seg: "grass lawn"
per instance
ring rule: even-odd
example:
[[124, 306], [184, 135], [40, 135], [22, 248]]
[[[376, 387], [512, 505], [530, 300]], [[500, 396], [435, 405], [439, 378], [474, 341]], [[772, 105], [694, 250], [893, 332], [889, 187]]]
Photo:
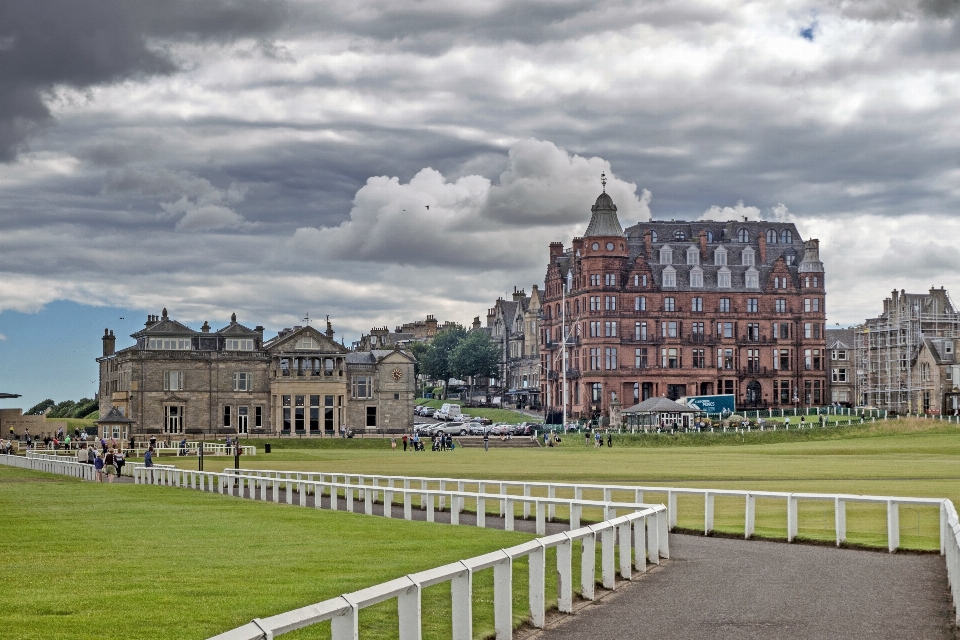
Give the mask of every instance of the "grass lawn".
[[[244, 459], [244, 467], [292, 470], [472, 478], [587, 481], [668, 486], [933, 497], [947, 497], [960, 505], [960, 425], [914, 419], [835, 429], [747, 434], [703, 434], [684, 436], [615, 437], [613, 448], [584, 447], [582, 438], [567, 436], [559, 448], [521, 449], [459, 449], [446, 453], [390, 451], [388, 439], [375, 448], [357, 448], [286, 450]], [[939, 514], [935, 508], [900, 508], [901, 543], [904, 548], [937, 549]], [[885, 510], [883, 506], [848, 505], [848, 540], [853, 543], [885, 546]], [[800, 537], [829, 540], [833, 537], [833, 503], [800, 503]], [[757, 500], [757, 536], [785, 538], [786, 512], [783, 500]], [[715, 524], [718, 531], [742, 534], [744, 506], [741, 499], [716, 498]], [[692, 529], [703, 527], [702, 499], [680, 497], [678, 505], [678, 526]], [[207, 457], [205, 468], [210, 470], [232, 465], [232, 459]], [[666, 495], [647, 494], [646, 501], [664, 502]], [[184, 468], [196, 464], [196, 460], [180, 461]]]
[[[97, 484], [0, 466], [0, 555], [3, 559], [0, 590], [5, 596], [0, 621], [5, 636], [26, 639], [77, 638], [205, 638], [260, 617], [296, 608], [403, 575], [519, 543], [532, 538], [527, 534], [388, 519], [257, 502], [179, 489], [139, 485]], [[449, 600], [449, 587], [439, 585], [424, 592], [425, 637], [449, 637]], [[396, 606], [388, 602], [361, 613], [365, 638], [396, 638]], [[480, 592], [475, 628], [482, 633], [492, 631], [492, 596], [491, 578], [485, 572], [477, 577]], [[526, 570], [518, 570], [515, 586], [517, 619], [524, 612]], [[289, 635], [294, 638], [329, 636], [328, 624]]]

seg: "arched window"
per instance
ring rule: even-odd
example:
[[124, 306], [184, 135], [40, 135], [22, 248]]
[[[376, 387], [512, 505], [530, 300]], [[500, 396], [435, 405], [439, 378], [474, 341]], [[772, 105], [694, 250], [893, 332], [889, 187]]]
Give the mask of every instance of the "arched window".
[[657, 242], [658, 240], [658, 235], [656, 231], [651, 231], [651, 238], [652, 242]]
[[766, 232], [766, 240], [767, 244], [777, 244], [777, 232], [773, 229], [768, 229]]
[[742, 228], [738, 230], [738, 242], [743, 243], [749, 243], [750, 239], [748, 230]]
[[684, 231], [680, 230], [676, 230], [674, 233], [674, 239], [678, 241], [682, 241], [686, 240]]
[[578, 299], [576, 299], [575, 304], [575, 313], [579, 314], [580, 312], [580, 300]]
[[706, 231], [706, 241], [709, 243], [713, 243], [714, 239], [713, 235], [711, 231]]
[[793, 238], [791, 230], [787, 229], [783, 229], [780, 234], [780, 242], [784, 244], [793, 244]]

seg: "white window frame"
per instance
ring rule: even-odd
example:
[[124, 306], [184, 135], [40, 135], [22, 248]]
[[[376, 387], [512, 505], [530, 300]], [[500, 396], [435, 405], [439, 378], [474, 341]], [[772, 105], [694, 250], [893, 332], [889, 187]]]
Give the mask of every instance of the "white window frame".
[[698, 248], [692, 246], [687, 249], [687, 265], [694, 266], [699, 264], [700, 260], [700, 256]]
[[252, 351], [254, 347], [254, 339], [247, 339], [227, 338], [225, 341], [225, 349], [229, 351]]
[[727, 250], [722, 247], [718, 247], [714, 253], [714, 266], [727, 266]]
[[233, 372], [233, 391], [252, 391], [252, 374], [249, 372]]
[[703, 288], [703, 270], [698, 267], [696, 267], [690, 270], [690, 287]]
[[663, 270], [662, 286], [667, 287], [676, 288], [676, 270], [672, 266], [668, 266]]
[[660, 250], [660, 264], [665, 264], [669, 265], [672, 264], [673, 258], [673, 253], [672, 248], [668, 245], [664, 245]]
[[166, 391], [179, 391], [183, 390], [184, 375], [182, 371], [166, 370], [163, 373], [163, 389]]
[[732, 277], [729, 268], [724, 267], [718, 270], [717, 277], [717, 288], [731, 288]]

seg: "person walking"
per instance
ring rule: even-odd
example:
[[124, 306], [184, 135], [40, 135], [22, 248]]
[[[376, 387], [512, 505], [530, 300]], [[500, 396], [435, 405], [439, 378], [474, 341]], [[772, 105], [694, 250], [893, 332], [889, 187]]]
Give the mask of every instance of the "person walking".
[[154, 466], [153, 463], [153, 457], [154, 447], [150, 446], [144, 455], [144, 466], [149, 468]]
[[584, 429], [584, 433], [585, 443], [585, 447], [589, 446], [590, 434], [589, 430]]
[[408, 443], [408, 437], [405, 433], [402, 437], [402, 441], [403, 451], [405, 452], [407, 451]]
[[104, 464], [103, 469], [108, 479], [108, 483], [113, 483], [116, 472], [114, 449], [110, 449], [104, 458]]
[[117, 475], [122, 477], [122, 469], [125, 464], [125, 457], [121, 449], [117, 449], [114, 453], [114, 460], [117, 470]]
[[391, 441], [391, 448], [394, 452], [396, 450], [397, 446], [396, 438], [392, 436]]
[[77, 462], [83, 464], [87, 464], [89, 459], [88, 458], [88, 451], [84, 443], [78, 450], [77, 457]]
[[483, 438], [484, 447], [485, 451], [489, 451], [489, 431], [485, 429], [484, 431]]
[[609, 430], [607, 436], [607, 445], [608, 447], [612, 447], [612, 434]]
[[99, 451], [95, 451], [94, 455], [95, 455], [94, 465], [96, 481], [99, 482], [103, 482], [103, 476], [104, 460]]

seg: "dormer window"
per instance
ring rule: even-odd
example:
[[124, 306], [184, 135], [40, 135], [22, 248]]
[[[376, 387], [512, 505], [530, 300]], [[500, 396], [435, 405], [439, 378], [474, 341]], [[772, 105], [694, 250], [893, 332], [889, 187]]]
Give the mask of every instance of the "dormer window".
[[748, 248], [743, 251], [741, 255], [742, 265], [745, 266], [753, 266], [755, 263], [755, 254], [753, 248]]
[[714, 241], [714, 237], [712, 231], [706, 231], [706, 239], [707, 243], [713, 243]]
[[696, 267], [690, 270], [690, 287], [695, 288], [703, 288], [703, 272], [700, 267]]
[[783, 229], [780, 234], [780, 242], [784, 244], [792, 244], [793, 240], [792, 231], [788, 229]]
[[668, 245], [660, 248], [660, 264], [672, 264], [673, 254], [672, 248]]
[[695, 247], [690, 247], [687, 251], [687, 265], [699, 265], [699, 250]]
[[307, 336], [308, 337], [303, 337], [297, 340], [295, 348], [298, 350], [311, 350], [319, 348], [319, 344], [313, 337]]
[[147, 343], [147, 349], [154, 350], [191, 350], [191, 342], [190, 338], [176, 338], [160, 337], [156, 338], [150, 337]]
[[658, 242], [658, 236], [657, 232], [652, 230], [651, 233], [651, 241], [654, 242]]
[[754, 267], [750, 267], [745, 274], [745, 287], [749, 289], [759, 289], [759, 273]]
[[749, 243], [750, 239], [748, 230], [742, 228], [738, 230], [738, 242], [743, 243]]
[[723, 267], [718, 271], [717, 278], [717, 284], [718, 288], [731, 288], [731, 273], [728, 267]]
[[663, 276], [662, 287], [676, 287], [676, 270], [671, 266], [669, 266], [664, 269]]
[[684, 231], [680, 230], [676, 230], [674, 233], [674, 239], [677, 241], [685, 241], [686, 237]]
[[727, 251], [724, 247], [720, 247], [715, 250], [714, 257], [714, 262], [715, 266], [723, 266], [727, 265]]
[[225, 340], [225, 349], [229, 351], [252, 351], [254, 348], [254, 343], [253, 339], [228, 339]]
[[768, 229], [766, 232], [766, 244], [777, 244], [777, 234], [776, 230], [772, 229]]

